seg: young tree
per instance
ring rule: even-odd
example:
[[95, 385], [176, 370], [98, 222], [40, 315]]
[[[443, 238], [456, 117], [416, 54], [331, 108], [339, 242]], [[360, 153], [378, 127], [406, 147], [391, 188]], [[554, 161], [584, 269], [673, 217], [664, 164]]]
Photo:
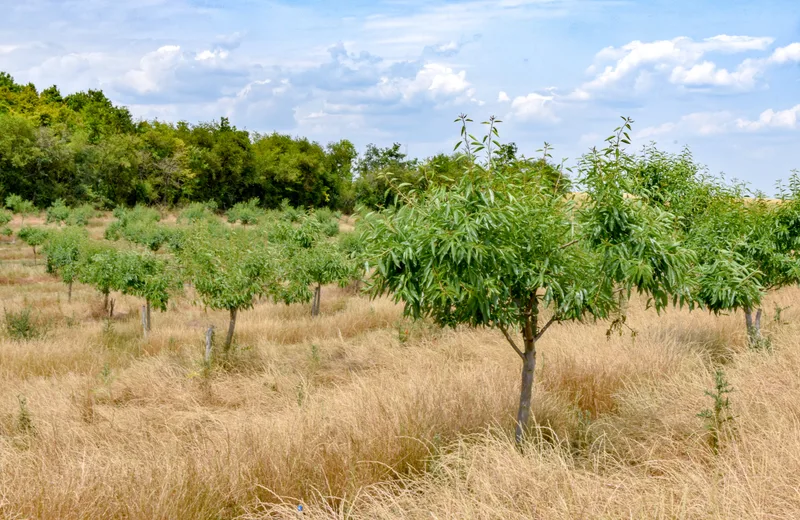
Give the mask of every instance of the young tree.
[[13, 217], [11, 213], [5, 210], [0, 209], [0, 235], [10, 236], [14, 233], [8, 225], [11, 221]]
[[37, 253], [36, 248], [44, 244], [48, 238], [49, 234], [48, 230], [42, 228], [27, 226], [25, 226], [18, 231], [17, 236], [25, 243], [32, 247], [34, 258], [34, 265], [37, 265]]
[[46, 260], [47, 272], [53, 275], [59, 276], [68, 288], [68, 301], [71, 303], [73, 283], [77, 279], [82, 250], [88, 239], [88, 235], [84, 229], [72, 227], [68, 227], [60, 231], [52, 233], [46, 244], [44, 249]]
[[694, 162], [688, 149], [677, 155], [663, 153], [650, 145], [634, 162], [629, 174], [634, 192], [650, 204], [672, 211], [679, 217], [678, 226], [684, 234], [686, 244], [697, 252], [697, 288], [694, 295], [696, 303], [714, 313], [743, 310], [749, 343], [755, 347], [761, 340], [761, 302], [766, 292], [797, 283], [800, 279], [800, 266], [795, 252], [800, 244], [800, 203], [796, 202], [800, 184], [794, 176], [778, 203], [768, 200], [758, 193], [753, 194], [744, 183], [728, 183], [721, 177], [712, 177]]
[[65, 203], [63, 199], [58, 199], [46, 210], [46, 223], [55, 223], [59, 225], [68, 222], [71, 212], [70, 208]]
[[10, 209], [15, 214], [19, 214], [21, 217], [21, 221], [24, 225], [24, 220], [26, 216], [35, 213], [35, 206], [31, 201], [23, 199], [21, 196], [13, 194], [6, 197], [6, 207]]
[[288, 278], [300, 289], [289, 293], [294, 297], [286, 299], [287, 303], [294, 301], [312, 301], [311, 316], [319, 316], [322, 291], [322, 286], [335, 283], [345, 286], [352, 276], [353, 266], [345, 254], [332, 243], [325, 241], [319, 241], [307, 248], [297, 248], [287, 259]]
[[228, 353], [233, 341], [235, 327], [238, 313], [243, 310], [252, 308], [257, 297], [275, 293], [278, 282], [277, 261], [271, 248], [254, 233], [246, 230], [224, 230], [199, 225], [186, 235], [178, 254], [188, 279], [194, 287], [204, 305], [211, 308], [229, 311], [230, 320], [223, 350]]
[[119, 252], [118, 259], [119, 279], [117, 288], [121, 293], [142, 297], [145, 301], [145, 332], [150, 331], [152, 326], [151, 310], [154, 306], [159, 311], [166, 312], [171, 293], [182, 285], [176, 269], [165, 260], [157, 257], [151, 253], [140, 253], [136, 251]]
[[113, 306], [110, 300], [110, 292], [117, 289], [120, 285], [120, 273], [119, 250], [97, 243], [88, 243], [84, 249], [78, 269], [77, 278], [80, 282], [94, 286], [104, 296], [104, 311], [113, 318]]
[[[429, 316], [441, 325], [456, 326], [460, 324], [498, 328], [522, 361], [521, 385], [515, 432], [516, 442], [521, 443], [530, 417], [537, 344], [552, 324], [586, 317], [605, 318], [615, 307], [615, 290], [637, 289], [654, 296], [657, 307], [665, 305], [663, 296], [685, 291], [685, 272], [692, 254], [679, 246], [673, 235], [671, 219], [647, 214], [641, 205], [626, 203], [624, 197], [599, 190], [600, 176], [613, 181], [619, 174], [614, 162], [618, 157], [613, 149], [625, 141], [622, 127], [605, 152], [596, 156], [586, 177], [597, 193], [592, 193], [586, 207], [580, 209], [571, 198], [545, 182], [528, 182], [532, 178], [544, 178], [519, 167], [507, 168], [495, 162], [492, 148], [498, 147], [495, 121], [490, 119], [488, 135], [480, 142], [466, 132], [467, 117], [462, 115], [462, 151], [469, 161], [461, 176], [450, 186], [433, 185], [424, 191], [410, 191], [403, 195], [403, 205], [366, 217], [365, 241], [374, 255], [376, 270], [369, 282], [373, 296], [388, 292], [405, 304], [405, 313], [415, 318]], [[622, 235], [610, 242], [604, 237], [623, 222], [633, 236], [628, 247], [622, 247]], [[611, 226], [596, 217], [616, 212], [625, 217]], [[485, 149], [488, 159], [483, 165], [475, 160], [475, 153]], [[656, 258], [648, 258], [654, 247], [661, 254]]]

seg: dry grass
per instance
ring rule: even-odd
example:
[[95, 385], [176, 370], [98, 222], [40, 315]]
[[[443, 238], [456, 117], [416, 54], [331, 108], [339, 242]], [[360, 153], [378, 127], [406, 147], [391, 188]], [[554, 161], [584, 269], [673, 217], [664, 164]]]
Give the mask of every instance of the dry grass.
[[[324, 291], [321, 317], [311, 320], [308, 307], [261, 303], [241, 316], [237, 330], [238, 352], [228, 366], [205, 371], [201, 362], [205, 327], [225, 328], [226, 314], [202, 310], [187, 293], [166, 314], [154, 314], [154, 329], [146, 342], [141, 337], [137, 300], [116, 295], [118, 316], [110, 322], [96, 317], [101, 297], [89, 287], [77, 286], [70, 304], [63, 286], [34, 267], [24, 244], [0, 244], [0, 296], [8, 311], [31, 305], [45, 337], [20, 343], [0, 334], [0, 518], [285, 518], [298, 519], [297, 504], [305, 504], [304, 518], [401, 519], [500, 518], [800, 518], [800, 316], [794, 306], [782, 314], [786, 324], [772, 322], [772, 302], [785, 307], [800, 295], [800, 290], [786, 290], [770, 298], [766, 322], [775, 350], [768, 354], [745, 349], [743, 317], [672, 311], [659, 318], [634, 300], [628, 322], [639, 335], [605, 337], [606, 324], [569, 324], [551, 329], [541, 344], [534, 408], [537, 426], [523, 453], [509, 439], [519, 377], [518, 360], [499, 334], [482, 330], [444, 330], [403, 322], [400, 309], [386, 300], [371, 301], [334, 287]], [[695, 415], [711, 404], [704, 391], [712, 388], [716, 366], [723, 366], [735, 391], [731, 396], [736, 432], [723, 436], [723, 451], [715, 457], [707, 446], [703, 422]], [[29, 428], [18, 397], [25, 396]]]

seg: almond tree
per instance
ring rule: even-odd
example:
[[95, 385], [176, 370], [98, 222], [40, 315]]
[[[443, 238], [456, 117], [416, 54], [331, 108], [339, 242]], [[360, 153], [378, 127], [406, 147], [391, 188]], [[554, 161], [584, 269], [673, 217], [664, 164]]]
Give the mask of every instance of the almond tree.
[[324, 228], [326, 224], [312, 215], [306, 215], [297, 229], [279, 222], [268, 234], [282, 244], [284, 261], [282, 265], [284, 273], [282, 277], [284, 281], [275, 297], [287, 304], [312, 301], [311, 313], [312, 317], [318, 316], [320, 311], [322, 286], [335, 283], [344, 286], [352, 279], [357, 265], [337, 243], [328, 238]]
[[94, 286], [104, 297], [103, 309], [109, 317], [113, 317], [113, 305], [110, 300], [110, 292], [117, 289], [120, 284], [120, 274], [119, 251], [111, 247], [95, 242], [90, 242], [83, 249], [81, 261], [78, 267], [77, 278], [80, 282]]
[[36, 209], [32, 201], [24, 199], [21, 196], [14, 194], [7, 196], [5, 203], [6, 205], [14, 214], [19, 214], [21, 217], [21, 223], [23, 223], [26, 216], [34, 213]]
[[177, 290], [182, 285], [175, 266], [151, 253], [142, 253], [135, 251], [125, 251], [118, 254], [118, 275], [117, 288], [121, 293], [142, 297], [145, 301], [145, 312], [144, 323], [145, 333], [151, 330], [152, 324], [151, 312], [152, 306], [162, 312], [166, 311], [171, 292]]
[[677, 224], [684, 234], [684, 241], [697, 252], [695, 303], [714, 313], [743, 310], [748, 339], [752, 347], [761, 343], [761, 301], [768, 292], [800, 282], [800, 262], [796, 253], [800, 248], [800, 180], [796, 172], [791, 177], [788, 187], [780, 187], [780, 201], [768, 200], [760, 193], [753, 193], [744, 183], [728, 182], [724, 178], [710, 176], [694, 162], [687, 149], [676, 155], [664, 153], [650, 145], [634, 162], [628, 176], [633, 181], [632, 192], [649, 203], [671, 211], [679, 218]]
[[274, 294], [278, 284], [278, 269], [274, 251], [255, 233], [243, 229], [227, 230], [214, 227], [198, 226], [187, 233], [178, 254], [187, 277], [187, 281], [191, 282], [204, 305], [213, 309], [227, 310], [229, 314], [229, 326], [224, 345], [224, 353], [228, 353], [232, 344], [237, 317], [240, 311], [252, 308], [258, 296]]
[[[366, 216], [365, 243], [369, 245], [376, 269], [368, 285], [373, 296], [388, 293], [404, 304], [405, 313], [413, 318], [430, 317], [445, 326], [463, 325], [497, 328], [523, 362], [515, 438], [521, 444], [529, 421], [538, 343], [554, 323], [590, 318], [606, 318], [616, 307], [615, 291], [636, 289], [653, 297], [657, 309], [666, 305], [669, 296], [686, 293], [686, 270], [692, 259], [691, 252], [680, 247], [673, 234], [671, 217], [624, 198], [620, 181], [619, 149], [627, 140], [628, 120], [611, 139], [608, 148], [587, 159], [583, 181], [588, 187], [589, 198], [580, 208], [573, 199], [529, 171], [530, 162], [495, 161], [496, 120], [488, 120], [489, 133], [480, 141], [467, 133], [467, 116], [461, 116], [462, 130], [461, 151], [467, 161], [461, 176], [449, 185], [432, 185], [422, 192], [396, 186], [401, 205]], [[488, 160], [479, 162], [475, 153], [484, 150]]]
[[68, 301], [71, 302], [73, 283], [77, 279], [82, 249], [88, 240], [88, 234], [83, 228], [68, 227], [57, 232], [52, 233], [44, 248], [46, 259], [47, 272], [59, 277], [68, 286]]
[[32, 247], [34, 258], [34, 265], [37, 265], [37, 253], [36, 248], [44, 244], [49, 236], [49, 231], [45, 229], [36, 227], [26, 226], [18, 231], [17, 236], [28, 245]]

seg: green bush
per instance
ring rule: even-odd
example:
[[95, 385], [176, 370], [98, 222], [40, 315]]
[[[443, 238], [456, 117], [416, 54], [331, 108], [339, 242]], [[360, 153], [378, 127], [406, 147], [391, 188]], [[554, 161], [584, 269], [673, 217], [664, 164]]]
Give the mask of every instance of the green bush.
[[35, 207], [32, 202], [24, 199], [18, 195], [12, 194], [7, 197], [5, 202], [7, 207], [14, 213], [22, 215], [23, 219], [27, 215], [32, 213], [35, 211]]
[[303, 215], [303, 211], [291, 206], [288, 199], [284, 199], [280, 205], [280, 209], [283, 219], [287, 221], [292, 223], [299, 222]]
[[322, 224], [322, 231], [327, 237], [331, 237], [336, 236], [339, 232], [339, 222], [336, 220], [329, 220]]
[[11, 221], [13, 219], [13, 215], [9, 212], [5, 210], [0, 209], [0, 235], [11, 236], [13, 233], [11, 229], [8, 225]]
[[66, 223], [70, 216], [71, 210], [62, 199], [58, 199], [46, 210], [46, 223], [54, 223], [59, 224]]
[[78, 226], [87, 226], [90, 219], [96, 217], [96, 210], [89, 204], [84, 204], [71, 210], [67, 222], [69, 225]]
[[33, 317], [31, 305], [27, 305], [17, 312], [5, 310], [5, 326], [6, 332], [10, 338], [19, 341], [26, 341], [36, 339], [44, 336], [45, 330], [41, 323]]
[[258, 224], [260, 218], [264, 216], [265, 212], [259, 207], [259, 199], [254, 198], [245, 203], [240, 202], [234, 205], [227, 213], [228, 222], [232, 223], [239, 222], [244, 225]]
[[196, 202], [189, 204], [180, 214], [178, 220], [181, 222], [193, 223], [214, 218], [214, 213], [217, 209], [217, 204], [213, 201], [209, 201], [204, 203]]

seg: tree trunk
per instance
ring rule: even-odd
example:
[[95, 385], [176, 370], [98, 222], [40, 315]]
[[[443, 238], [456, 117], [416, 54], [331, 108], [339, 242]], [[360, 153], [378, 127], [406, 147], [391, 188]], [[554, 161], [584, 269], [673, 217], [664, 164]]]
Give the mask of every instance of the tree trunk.
[[108, 290], [103, 292], [104, 298], [104, 310], [107, 314], [109, 310], [109, 294]]
[[760, 330], [762, 311], [761, 307], [757, 310], [754, 318], [752, 308], [747, 308], [745, 308], [745, 316], [748, 338], [748, 342], [751, 346], [757, 344], [761, 338], [761, 334]]
[[536, 357], [535, 342], [530, 342], [530, 345], [526, 339], [523, 355], [523, 362], [519, 406], [516, 420], [515, 437], [515, 441], [517, 445], [521, 444], [530, 419], [533, 387], [535, 366], [536, 366]]
[[519, 406], [516, 420], [515, 439], [517, 446], [521, 445], [530, 420], [534, 377], [536, 362], [536, 337], [538, 333], [538, 299], [534, 293], [528, 307], [524, 312], [523, 340], [524, 344], [524, 350], [522, 354], [523, 365], [522, 370]]
[[146, 300], [146, 328], [148, 332], [152, 330], [152, 323], [151, 319], [152, 317], [151, 308], [151, 304], [149, 300]]
[[232, 344], [237, 314], [237, 309], [230, 309], [230, 317], [229, 326], [224, 346], [224, 351], [227, 356], [229, 351]]
[[213, 340], [214, 326], [210, 325], [206, 332], [206, 337], [205, 352], [204, 359], [206, 364], [209, 364], [211, 361]]
[[146, 306], [142, 306], [141, 311], [141, 318], [143, 330], [143, 337], [145, 341], [147, 341], [148, 333], [147, 321], [147, 317]]
[[318, 284], [314, 291], [314, 295], [312, 303], [312, 317], [318, 316], [320, 311], [321, 289], [321, 285]]
[[38, 265], [37, 264], [37, 260], [36, 247], [34, 246], [32, 246], [34, 259], [34, 266]]
[[68, 303], [71, 303], [72, 293], [73, 286], [73, 282], [69, 282], [68, 285]]

